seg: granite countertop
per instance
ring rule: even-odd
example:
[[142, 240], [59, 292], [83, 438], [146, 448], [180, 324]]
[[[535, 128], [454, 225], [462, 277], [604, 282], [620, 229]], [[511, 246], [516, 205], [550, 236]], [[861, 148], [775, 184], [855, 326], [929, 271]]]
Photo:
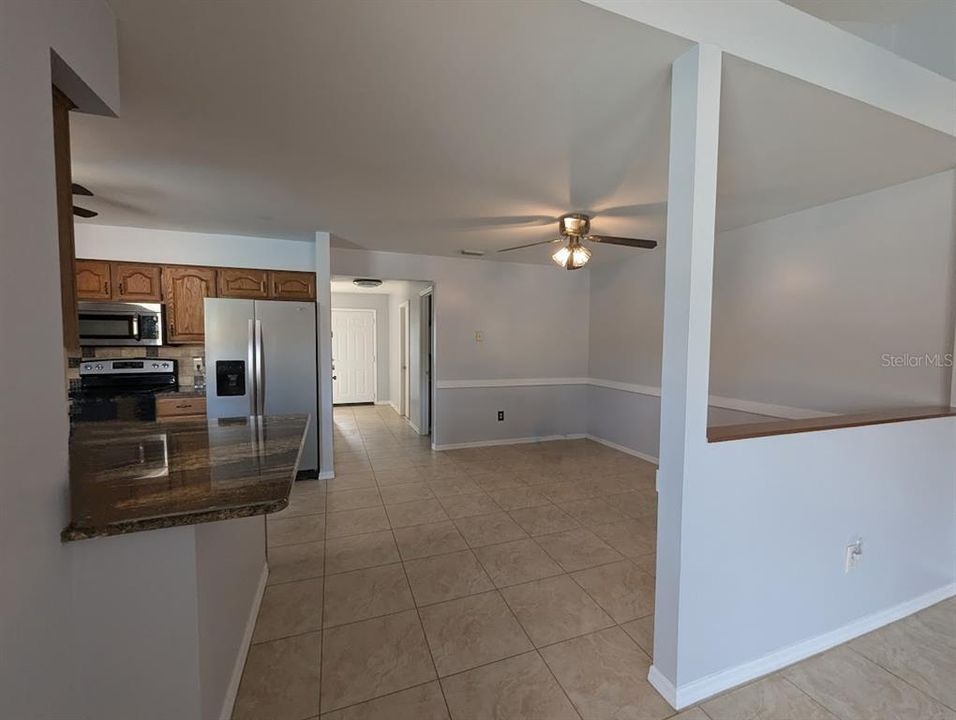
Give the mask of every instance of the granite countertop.
[[277, 512], [287, 505], [310, 420], [308, 415], [273, 416], [143, 422], [119, 421], [76, 423], [70, 441], [71, 523], [61, 532], [61, 540], [69, 541]]

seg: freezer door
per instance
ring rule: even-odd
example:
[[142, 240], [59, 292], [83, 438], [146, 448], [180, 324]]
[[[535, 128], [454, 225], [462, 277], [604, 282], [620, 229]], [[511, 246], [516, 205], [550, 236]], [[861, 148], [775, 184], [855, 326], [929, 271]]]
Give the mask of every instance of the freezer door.
[[255, 305], [253, 300], [208, 298], [205, 301], [205, 352], [207, 375], [207, 416], [211, 418], [247, 416], [256, 414], [255, 401], [255, 372], [252, 340], [255, 316]]
[[316, 366], [316, 303], [281, 301], [255, 301], [258, 343], [261, 351], [257, 368], [260, 379], [259, 389], [264, 415], [303, 413], [311, 415], [309, 433], [300, 464], [300, 470], [316, 470], [318, 466], [318, 434]]

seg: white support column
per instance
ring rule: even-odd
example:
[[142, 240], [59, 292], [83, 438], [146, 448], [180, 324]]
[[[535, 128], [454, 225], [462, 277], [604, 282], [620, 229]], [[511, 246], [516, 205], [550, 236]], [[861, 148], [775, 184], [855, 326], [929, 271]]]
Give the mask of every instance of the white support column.
[[679, 649], [681, 588], [682, 522], [690, 461], [706, 443], [709, 373], [712, 289], [721, 72], [721, 51], [712, 45], [697, 45], [673, 63], [666, 253], [660, 448], [660, 472], [654, 662], [648, 678], [673, 706], [679, 707], [680, 662]]
[[331, 326], [331, 277], [330, 232], [316, 232], [316, 254], [315, 258], [317, 313], [318, 375], [319, 478], [329, 479], [334, 476], [333, 437]]

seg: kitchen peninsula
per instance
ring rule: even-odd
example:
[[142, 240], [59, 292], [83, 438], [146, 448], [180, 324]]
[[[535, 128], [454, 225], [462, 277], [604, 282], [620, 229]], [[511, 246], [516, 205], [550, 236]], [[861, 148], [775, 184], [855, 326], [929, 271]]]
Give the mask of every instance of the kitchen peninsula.
[[267, 577], [265, 515], [286, 507], [311, 419], [301, 415], [134, 422], [76, 423], [70, 441], [70, 522], [61, 535], [64, 549], [74, 555], [74, 628], [78, 645], [103, 662], [79, 667], [79, 681], [90, 707], [103, 709], [102, 718], [219, 720], [231, 711]]

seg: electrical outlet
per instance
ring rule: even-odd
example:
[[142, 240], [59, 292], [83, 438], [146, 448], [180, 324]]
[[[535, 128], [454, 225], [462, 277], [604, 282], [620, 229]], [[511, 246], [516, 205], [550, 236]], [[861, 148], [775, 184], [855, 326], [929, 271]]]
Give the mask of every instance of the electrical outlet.
[[499, 422], [503, 422], [504, 420], [504, 411], [500, 409], [497, 413], [497, 421]]
[[845, 573], [849, 573], [858, 563], [862, 561], [863, 551], [862, 538], [858, 538], [857, 540], [847, 545], [845, 555], [845, 565], [844, 567]]
[[200, 375], [204, 373], [204, 357], [193, 357], [193, 370], [196, 375]]

